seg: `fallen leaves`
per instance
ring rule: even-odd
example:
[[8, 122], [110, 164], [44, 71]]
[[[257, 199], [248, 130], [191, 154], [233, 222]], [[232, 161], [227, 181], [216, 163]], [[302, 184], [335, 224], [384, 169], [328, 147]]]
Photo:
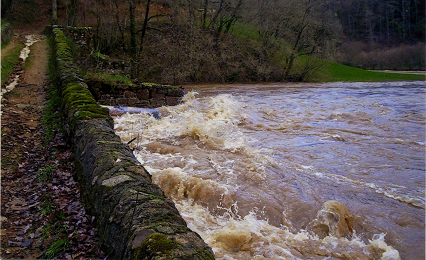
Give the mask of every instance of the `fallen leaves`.
[[[1, 178], [1, 253], [0, 258], [29, 259], [51, 256], [62, 259], [106, 259], [105, 255], [101, 250], [97, 231], [94, 225], [95, 219], [86, 213], [83, 205], [80, 201], [80, 195], [77, 184], [74, 179], [75, 171], [73, 154], [66, 146], [61, 135], [57, 134], [48, 146], [43, 146], [44, 140], [43, 136], [44, 128], [40, 125], [41, 119], [41, 114], [38, 106], [16, 106], [16, 104], [30, 104], [24, 98], [30, 93], [35, 93], [34, 86], [19, 86], [15, 89], [16, 95], [12, 92], [2, 100], [2, 129], [1, 142], [2, 165]], [[41, 173], [45, 174], [45, 178], [41, 178]]]

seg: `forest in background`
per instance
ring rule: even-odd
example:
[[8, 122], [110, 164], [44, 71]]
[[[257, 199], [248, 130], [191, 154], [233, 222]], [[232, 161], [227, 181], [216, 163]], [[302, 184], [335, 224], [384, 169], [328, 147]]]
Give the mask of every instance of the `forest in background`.
[[[58, 24], [66, 26], [92, 26], [94, 30], [96, 51], [93, 56], [101, 58], [129, 60], [132, 64], [131, 77], [149, 81], [178, 84], [193, 82], [203, 82], [298, 81], [311, 79], [323, 64], [325, 60], [366, 69], [425, 70], [425, 1], [419, 0], [197, 0], [46, 0], [47, 5], [56, 2]], [[2, 16], [14, 24], [37, 19], [37, 7], [32, 5], [33, 0], [2, 0]]]

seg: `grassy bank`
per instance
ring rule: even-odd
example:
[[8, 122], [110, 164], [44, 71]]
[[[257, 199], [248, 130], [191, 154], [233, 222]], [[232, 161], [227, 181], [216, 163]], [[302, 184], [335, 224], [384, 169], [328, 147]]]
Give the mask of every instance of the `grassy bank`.
[[325, 61], [313, 79], [314, 81], [318, 81], [322, 82], [327, 81], [358, 81], [362, 82], [367, 81], [393, 81], [416, 80], [426, 80], [425, 75], [408, 74], [396, 73], [389, 73], [373, 71], [366, 70], [358, 68], [351, 67], [336, 63], [328, 62]]
[[21, 50], [26, 46], [22, 43], [18, 44], [8, 51], [8, 54], [3, 57], [1, 61], [1, 85], [2, 85], [6, 82], [8, 78], [15, 68], [19, 63], [19, 57]]
[[[304, 80], [321, 82], [340, 81], [362, 81], [392, 81], [415, 80], [424, 80], [426, 79], [425, 75], [408, 74], [398, 73], [390, 73], [375, 71], [371, 71], [344, 65], [312, 57], [302, 55], [295, 59], [294, 67], [292, 71], [295, 75], [302, 74], [306, 71], [306, 68], [313, 68], [317, 67], [317, 69], [313, 69], [303, 76]], [[274, 50], [275, 58], [268, 61], [277, 69], [285, 67], [285, 59], [289, 54], [289, 50], [291, 49], [291, 45], [283, 40], [276, 39], [270, 35], [269, 40], [269, 45], [263, 47], [260, 43], [266, 39], [262, 39], [257, 30], [248, 24], [236, 23], [231, 33], [240, 39], [246, 40], [251, 39], [253, 40], [248, 43], [262, 49], [263, 48], [268, 47]]]

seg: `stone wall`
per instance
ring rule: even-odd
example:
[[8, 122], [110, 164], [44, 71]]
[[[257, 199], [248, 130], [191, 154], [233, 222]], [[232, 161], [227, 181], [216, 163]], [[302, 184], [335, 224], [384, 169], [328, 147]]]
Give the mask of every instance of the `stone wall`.
[[[56, 57], [56, 69], [58, 73], [57, 79], [62, 101], [61, 108], [64, 127], [68, 140], [72, 145], [75, 153], [77, 174], [78, 181], [83, 200], [89, 212], [95, 216], [100, 238], [104, 251], [109, 254], [109, 259], [214, 259], [213, 252], [197, 233], [190, 230], [172, 202], [157, 185], [153, 184], [150, 175], [134, 156], [128, 145], [122, 143], [119, 137], [113, 131], [113, 121], [109, 114], [108, 110], [98, 105], [89, 90], [87, 85], [80, 76], [74, 61], [64, 33], [58, 28], [52, 27], [53, 46]], [[156, 95], [164, 95], [156, 92]]]
[[68, 38], [72, 39], [74, 43], [78, 46], [79, 51], [79, 55], [81, 55], [85, 57], [89, 55], [93, 52], [94, 48], [94, 39], [92, 27], [71, 27], [67, 26], [69, 27], [63, 27], [62, 30], [67, 38]]
[[130, 84], [132, 85], [120, 84], [114, 84], [103, 82], [99, 80], [90, 79], [86, 81], [92, 94], [98, 102], [98, 104], [112, 106], [127, 106], [149, 108], [154, 108], [162, 106], [173, 106], [179, 104], [181, 99], [184, 95], [184, 89], [181, 87], [166, 85], [162, 85], [150, 83]]

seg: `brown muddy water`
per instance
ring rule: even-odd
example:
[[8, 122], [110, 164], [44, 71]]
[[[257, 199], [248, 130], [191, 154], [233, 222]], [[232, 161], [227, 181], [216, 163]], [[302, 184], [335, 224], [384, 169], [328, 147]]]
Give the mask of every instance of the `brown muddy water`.
[[115, 129], [125, 143], [137, 137], [131, 145], [137, 158], [152, 175], [154, 181], [172, 198], [191, 229], [197, 232], [213, 248], [217, 259], [425, 259], [425, 121], [426, 115], [425, 100], [426, 82], [388, 82], [384, 83], [346, 83], [188, 86], [184, 103], [174, 107], [159, 107], [159, 119], [147, 113], [126, 114], [115, 118]]

